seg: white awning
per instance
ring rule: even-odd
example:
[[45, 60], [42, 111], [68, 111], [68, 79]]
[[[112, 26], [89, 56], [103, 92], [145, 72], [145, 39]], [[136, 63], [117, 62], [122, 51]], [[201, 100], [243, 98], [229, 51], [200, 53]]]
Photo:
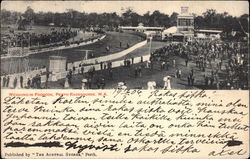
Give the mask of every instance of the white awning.
[[222, 32], [221, 30], [213, 30], [203, 29], [199, 29], [201, 30], [196, 30], [196, 32], [210, 33], [217, 33], [218, 34]]
[[163, 34], [172, 34], [177, 32], [177, 28], [178, 27], [175, 26], [171, 27], [163, 31]]
[[197, 36], [197, 38], [202, 38], [202, 39], [206, 38], [206, 35], [201, 33], [198, 33]]

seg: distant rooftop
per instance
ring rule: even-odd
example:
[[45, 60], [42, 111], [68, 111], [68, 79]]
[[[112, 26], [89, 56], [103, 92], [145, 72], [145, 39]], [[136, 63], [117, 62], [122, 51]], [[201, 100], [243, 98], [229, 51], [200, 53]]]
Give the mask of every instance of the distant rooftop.
[[143, 26], [143, 23], [139, 23], [139, 25], [135, 27], [131, 26], [119, 26], [119, 28], [127, 30], [127, 29], [130, 30], [130, 29], [133, 30], [133, 29], [138, 30], [162, 30], [165, 28], [163, 27], [149, 27]]
[[189, 12], [189, 7], [181, 7], [181, 14], [178, 15], [178, 17], [192, 17], [194, 16], [190, 13]]
[[221, 30], [207, 29], [200, 29], [196, 30], [197, 32], [210, 33], [221, 33], [222, 31]]

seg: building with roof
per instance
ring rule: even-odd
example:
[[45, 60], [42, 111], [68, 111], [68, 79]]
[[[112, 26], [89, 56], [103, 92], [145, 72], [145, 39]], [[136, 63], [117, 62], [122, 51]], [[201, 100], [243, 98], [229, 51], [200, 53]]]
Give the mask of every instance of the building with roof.
[[198, 29], [196, 30], [195, 31], [195, 35], [196, 39], [211, 39], [209, 40], [213, 39], [211, 40], [216, 39], [220, 39], [220, 35], [222, 32], [222, 30], [218, 30], [217, 28], [217, 30], [213, 29]]
[[189, 8], [187, 7], [181, 7], [181, 15], [180, 13], [177, 17], [177, 33], [173, 35], [175, 36], [179, 36], [182, 37], [187, 40], [191, 40], [194, 36], [194, 16], [190, 13], [188, 11]]
[[163, 27], [146, 27], [142, 25], [144, 24], [140, 23], [139, 24], [139, 25], [135, 27], [131, 26], [120, 26], [119, 29], [124, 30], [129, 30], [142, 32], [149, 31], [161, 31], [165, 28]]
[[162, 36], [162, 40], [167, 40], [168, 38], [172, 38], [174, 34], [177, 34], [177, 30], [178, 31], [176, 26], [172, 26], [172, 27], [166, 29], [162, 31], [162, 35], [160, 36]]
[[146, 38], [153, 37], [157, 38], [158, 37], [160, 38], [161, 37], [161, 33], [164, 29], [164, 27], [151, 27], [143, 26], [143, 23], [139, 23], [139, 25], [135, 27], [131, 26], [120, 26], [119, 29], [125, 31], [134, 31], [142, 33], [147, 36], [146, 37]]
[[173, 26], [167, 29], [162, 32], [162, 40], [171, 39], [175, 41], [189, 41], [193, 39], [195, 34], [194, 33], [194, 16], [188, 12], [188, 7], [181, 7], [181, 12], [177, 17], [177, 26]]

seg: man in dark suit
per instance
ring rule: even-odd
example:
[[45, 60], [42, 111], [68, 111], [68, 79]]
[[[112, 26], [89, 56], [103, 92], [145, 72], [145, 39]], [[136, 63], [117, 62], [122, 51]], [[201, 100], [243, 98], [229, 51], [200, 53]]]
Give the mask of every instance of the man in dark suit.
[[20, 87], [23, 88], [23, 76], [20, 76]]
[[14, 88], [16, 88], [17, 84], [17, 77], [15, 77], [13, 83]]
[[9, 84], [10, 78], [11, 77], [7, 76], [6, 85], [6, 87], [9, 87]]
[[6, 80], [7, 80], [5, 76], [3, 78], [3, 83], [2, 87], [5, 87], [6, 85]]

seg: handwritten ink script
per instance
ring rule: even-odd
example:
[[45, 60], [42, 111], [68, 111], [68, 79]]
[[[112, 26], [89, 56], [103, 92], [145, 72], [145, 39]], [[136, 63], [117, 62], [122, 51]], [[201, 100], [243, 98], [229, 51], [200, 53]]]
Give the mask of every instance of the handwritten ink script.
[[223, 158], [227, 157], [232, 158], [244, 158], [249, 156], [249, 103], [247, 91], [214, 91], [192, 90], [188, 91], [182, 90], [154, 90], [150, 91], [134, 90], [88, 90], [79, 90], [72, 92], [65, 90], [42, 91], [32, 90], [6, 90], [2, 92], [1, 103], [1, 145], [3, 157], [8, 158], [84, 158], [103, 158], [107, 157], [112, 158], [171, 158], [175, 157], [180, 158], [188, 158], [192, 157], [199, 158]]

